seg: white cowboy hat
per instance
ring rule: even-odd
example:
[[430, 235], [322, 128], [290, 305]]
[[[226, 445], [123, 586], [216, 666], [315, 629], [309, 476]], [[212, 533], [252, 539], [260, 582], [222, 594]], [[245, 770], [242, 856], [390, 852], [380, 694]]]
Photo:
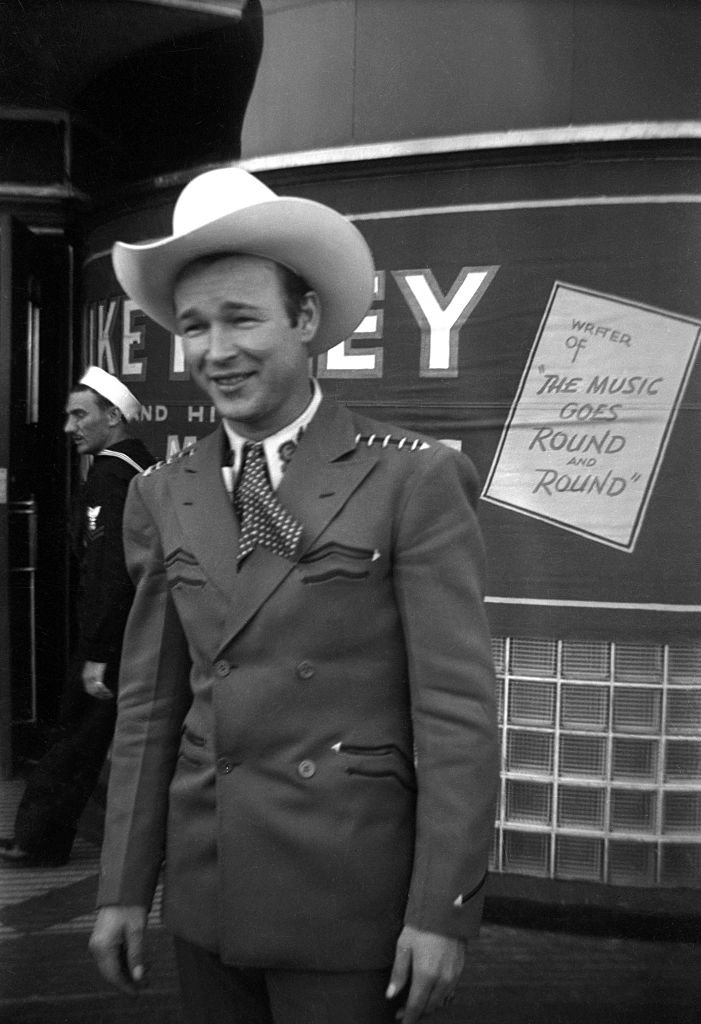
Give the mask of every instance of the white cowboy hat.
[[128, 388], [115, 376], [94, 365], [87, 368], [79, 383], [88, 387], [116, 406], [127, 420], [138, 419], [142, 408], [141, 404]]
[[115, 275], [129, 297], [155, 321], [175, 334], [173, 299], [174, 282], [179, 272], [192, 260], [218, 253], [245, 253], [282, 263], [303, 278], [319, 296], [321, 311], [319, 330], [309, 346], [310, 355], [321, 353], [348, 337], [358, 325], [372, 302], [374, 267], [369, 247], [356, 227], [340, 213], [315, 201], [296, 197], [279, 196], [251, 174], [239, 168], [231, 167], [210, 170], [194, 178], [182, 191], [173, 210], [173, 235], [146, 244], [115, 243], [112, 254]]

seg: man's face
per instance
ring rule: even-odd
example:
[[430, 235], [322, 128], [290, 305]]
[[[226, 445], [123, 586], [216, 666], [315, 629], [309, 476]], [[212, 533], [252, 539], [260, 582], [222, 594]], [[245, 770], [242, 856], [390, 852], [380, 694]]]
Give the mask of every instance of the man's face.
[[91, 391], [75, 391], [70, 394], [66, 406], [66, 419], [64, 425], [64, 432], [71, 436], [77, 451], [80, 455], [96, 454], [108, 445], [115, 425], [119, 420], [119, 413], [114, 407], [104, 410], [97, 402], [95, 394]]
[[268, 260], [246, 255], [229, 255], [210, 263], [196, 262], [186, 269], [175, 287], [174, 302], [178, 332], [182, 337], [185, 356], [194, 380], [210, 397], [220, 415], [228, 420], [239, 434], [254, 440], [263, 438], [287, 425], [299, 416], [310, 400], [307, 344], [315, 334], [318, 323], [318, 301], [314, 292], [308, 293], [296, 326], [291, 325], [275, 263]]

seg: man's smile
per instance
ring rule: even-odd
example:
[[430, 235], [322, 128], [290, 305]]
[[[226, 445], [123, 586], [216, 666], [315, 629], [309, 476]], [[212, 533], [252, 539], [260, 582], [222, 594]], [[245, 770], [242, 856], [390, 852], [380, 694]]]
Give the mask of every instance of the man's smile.
[[219, 375], [209, 375], [209, 380], [211, 384], [223, 391], [235, 390], [255, 375], [255, 371], [244, 371], [240, 372], [235, 372]]

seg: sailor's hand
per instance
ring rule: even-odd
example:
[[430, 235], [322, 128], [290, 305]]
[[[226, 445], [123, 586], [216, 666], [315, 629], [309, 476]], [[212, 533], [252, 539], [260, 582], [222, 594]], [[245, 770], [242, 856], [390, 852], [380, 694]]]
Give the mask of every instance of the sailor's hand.
[[82, 681], [85, 692], [89, 695], [97, 699], [104, 700], [114, 700], [114, 695], [104, 683], [104, 679], [107, 665], [103, 663], [91, 661], [85, 661], [82, 672]]

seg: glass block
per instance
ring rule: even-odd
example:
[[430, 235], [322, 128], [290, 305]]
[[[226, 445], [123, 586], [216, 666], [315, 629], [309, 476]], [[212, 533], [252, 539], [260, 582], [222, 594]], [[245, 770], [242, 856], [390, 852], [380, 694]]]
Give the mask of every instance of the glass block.
[[559, 835], [556, 840], [555, 861], [555, 875], [559, 878], [585, 879], [598, 881], [602, 880], [603, 856], [603, 840], [584, 836], [573, 836]]
[[631, 687], [616, 687], [614, 691], [613, 710], [613, 731], [620, 733], [654, 733], [659, 735], [661, 727], [662, 689]]
[[643, 683], [661, 683], [663, 679], [663, 650], [662, 646], [623, 642], [615, 644], [614, 677], [616, 681]]
[[560, 750], [559, 773], [560, 777], [571, 775], [585, 776], [598, 779], [606, 777], [607, 756], [606, 741], [605, 737], [571, 735], [562, 735], [560, 741]]
[[507, 771], [520, 771], [532, 773], [552, 775], [553, 765], [553, 738], [552, 734], [514, 730], [509, 730], [507, 737], [507, 746], [506, 767]]
[[668, 690], [666, 733], [674, 733], [701, 734], [701, 688], [697, 690], [673, 689]]
[[605, 814], [605, 792], [601, 788], [560, 785], [558, 793], [558, 826], [563, 827], [586, 828], [600, 830], [604, 828]]
[[506, 821], [513, 823], [527, 823], [547, 825], [551, 824], [552, 808], [552, 788], [549, 784], [527, 781], [508, 779], [506, 783]]
[[668, 740], [666, 747], [665, 781], [694, 781], [701, 780], [701, 742], [689, 740]]
[[555, 723], [555, 710], [556, 696], [554, 683], [512, 680], [509, 689], [509, 724], [519, 725], [548, 726], [553, 727]]
[[497, 714], [498, 723], [502, 724], [504, 720], [504, 697], [505, 683], [503, 678], [497, 677], [496, 684], [496, 692]]
[[657, 793], [647, 790], [619, 789], [614, 788], [611, 793], [610, 822], [609, 827], [611, 832], [652, 832], [656, 831], [656, 821]]
[[564, 641], [562, 649], [562, 674], [564, 678], [577, 679], [594, 679], [606, 681], [610, 680], [610, 643], [603, 642]]
[[536, 832], [521, 832], [513, 830], [504, 830], [504, 852], [503, 868], [505, 872], [533, 875], [544, 877], [550, 876], [549, 865], [550, 835]]
[[669, 791], [664, 794], [663, 801], [663, 833], [667, 834], [676, 832], [695, 833], [701, 833], [701, 793], [692, 791]]
[[670, 645], [668, 654], [669, 676], [670, 682], [679, 682], [701, 686], [701, 641], [690, 641]]
[[573, 729], [589, 729], [601, 731], [606, 731], [608, 727], [609, 705], [609, 688], [602, 686], [598, 687], [579, 684], [563, 684], [561, 699], [561, 727]]
[[664, 843], [661, 848], [661, 860], [660, 881], [662, 885], [701, 888], [701, 842], [699, 843]]
[[626, 841], [612, 839], [609, 843], [609, 858], [607, 883], [613, 885], [654, 886], [656, 879], [657, 849], [655, 843]]
[[506, 670], [506, 639], [493, 637], [491, 641], [491, 647], [492, 657], [496, 673], [503, 675]]
[[612, 749], [612, 780], [618, 780], [629, 779], [653, 782], [657, 779], [658, 754], [658, 740], [634, 739], [614, 737]]
[[511, 643], [511, 673], [517, 675], [548, 677], [555, 677], [557, 668], [557, 642], [552, 640], [530, 638], [514, 638]]

